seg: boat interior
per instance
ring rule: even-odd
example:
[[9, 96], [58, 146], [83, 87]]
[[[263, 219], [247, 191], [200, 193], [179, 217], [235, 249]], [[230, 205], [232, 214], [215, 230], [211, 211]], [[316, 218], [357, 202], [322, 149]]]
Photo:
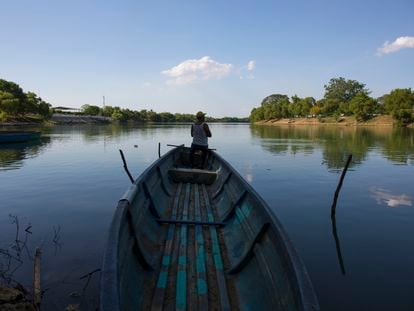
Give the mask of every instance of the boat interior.
[[[134, 183], [119, 202], [110, 231], [110, 238], [104, 261], [103, 288], [101, 295], [101, 306], [107, 309], [135, 310], [139, 309], [154, 310], [316, 310], [317, 305], [307, 274], [277, 219], [269, 213], [267, 205], [231, 166], [214, 152], [210, 151], [203, 169], [191, 169], [189, 148], [180, 147], [174, 149], [153, 164]], [[200, 162], [201, 156], [194, 159]]]

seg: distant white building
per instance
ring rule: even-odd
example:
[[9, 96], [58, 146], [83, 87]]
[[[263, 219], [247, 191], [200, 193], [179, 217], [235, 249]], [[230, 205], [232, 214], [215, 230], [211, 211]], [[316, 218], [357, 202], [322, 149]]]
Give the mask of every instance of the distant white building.
[[59, 106], [57, 107], [51, 107], [56, 111], [66, 112], [73, 113], [77, 113], [81, 112], [81, 109], [79, 108], [74, 108]]

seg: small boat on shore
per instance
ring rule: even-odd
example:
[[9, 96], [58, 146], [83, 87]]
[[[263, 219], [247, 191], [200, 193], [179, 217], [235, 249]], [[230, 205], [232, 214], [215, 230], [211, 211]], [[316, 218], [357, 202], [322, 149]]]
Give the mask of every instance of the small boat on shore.
[[281, 224], [265, 202], [245, 180], [223, 158], [213, 151], [209, 151], [204, 169], [192, 169], [190, 165], [190, 148], [177, 147], [167, 153], [148, 168], [133, 183], [120, 200], [111, 224], [102, 268], [100, 310], [319, 310], [319, 305], [305, 266], [299, 257]]
[[0, 143], [12, 143], [25, 142], [27, 141], [39, 139], [41, 135], [41, 133], [36, 131], [0, 131]]

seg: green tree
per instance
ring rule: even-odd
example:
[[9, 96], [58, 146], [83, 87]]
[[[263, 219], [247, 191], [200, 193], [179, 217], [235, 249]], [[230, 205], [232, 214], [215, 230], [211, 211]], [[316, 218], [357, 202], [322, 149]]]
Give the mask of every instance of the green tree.
[[147, 112], [147, 120], [151, 122], [158, 122], [160, 121], [159, 118], [158, 114], [152, 110], [151, 110]]
[[18, 84], [6, 80], [0, 79], [0, 109], [11, 115], [24, 115], [28, 110], [27, 99], [26, 95]]
[[299, 105], [300, 109], [299, 110], [299, 115], [303, 117], [309, 116], [311, 108], [316, 104], [316, 100], [312, 97], [307, 97], [300, 100]]
[[384, 108], [386, 112], [390, 113], [397, 122], [402, 125], [405, 125], [413, 121], [413, 115], [412, 117], [413, 112], [414, 102], [414, 94], [410, 87], [405, 89], [396, 89], [392, 90], [389, 94], [383, 96]]
[[118, 121], [126, 121], [126, 117], [119, 108], [120, 107], [115, 107], [111, 116], [112, 119]]
[[82, 112], [87, 115], [99, 115], [101, 111], [100, 107], [92, 105], [83, 105], [81, 108]]
[[21, 101], [13, 95], [14, 94], [8, 92], [0, 91], [0, 109], [9, 115], [15, 116], [21, 113]]
[[27, 112], [35, 113], [39, 114], [44, 117], [48, 117], [52, 114], [51, 113], [50, 109], [51, 105], [44, 101], [34, 93], [29, 91], [26, 95], [27, 99]]
[[348, 80], [342, 77], [337, 78], [332, 78], [327, 85], [324, 85], [325, 91], [324, 97], [325, 101], [323, 111], [327, 114], [332, 114], [336, 111], [346, 114], [350, 115], [350, 110], [349, 105], [351, 100], [358, 94], [362, 93], [367, 95], [370, 93], [368, 89], [365, 88], [365, 84], [359, 82], [355, 80]]
[[175, 122], [176, 120], [175, 116], [171, 113], [167, 112], [162, 112], [160, 113], [159, 114], [159, 118], [160, 122]]
[[365, 121], [371, 118], [376, 111], [378, 105], [376, 101], [365, 93], [359, 93], [352, 98], [349, 105], [350, 110], [355, 116], [358, 121]]
[[106, 106], [102, 108], [102, 115], [106, 117], [111, 117], [113, 112], [114, 112], [114, 108], [111, 106]]
[[319, 106], [315, 105], [310, 109], [310, 114], [314, 115], [315, 116], [321, 115], [320, 114], [322, 110], [323, 109]]

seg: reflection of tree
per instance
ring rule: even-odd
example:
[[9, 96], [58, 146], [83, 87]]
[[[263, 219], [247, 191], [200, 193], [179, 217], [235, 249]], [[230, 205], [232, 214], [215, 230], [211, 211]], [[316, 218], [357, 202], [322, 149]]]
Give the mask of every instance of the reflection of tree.
[[323, 162], [330, 169], [338, 170], [342, 168], [349, 154], [353, 154], [353, 159], [351, 166], [357, 165], [365, 160], [369, 151], [375, 148], [381, 151], [385, 157], [394, 162], [402, 164], [407, 164], [408, 160], [414, 161], [414, 130], [405, 128], [350, 127], [324, 126], [297, 126], [293, 127], [279, 126], [251, 126], [252, 136], [261, 138], [260, 143], [264, 149], [273, 153], [281, 153], [289, 151], [294, 154], [299, 153], [307, 154], [312, 153], [319, 145], [323, 153]]
[[29, 158], [37, 156], [50, 142], [50, 137], [42, 137], [41, 139], [28, 142], [24, 143], [4, 144], [0, 144], [0, 170], [8, 170], [20, 168], [23, 164], [23, 160]]
[[350, 165], [351, 167], [359, 164], [364, 161], [371, 146], [375, 146], [375, 140], [371, 131], [366, 128], [354, 128], [341, 128], [331, 129], [333, 132], [325, 132], [325, 139], [323, 142], [323, 160], [329, 169], [342, 169], [344, 164], [348, 158], [349, 154], [353, 154], [353, 160]]
[[302, 152], [305, 154], [310, 154], [313, 152], [314, 146], [309, 143], [308, 139], [310, 139], [311, 135], [302, 132], [300, 129], [284, 127], [262, 126], [252, 126], [251, 129], [252, 135], [258, 137], [265, 138], [261, 144], [264, 149], [276, 154], [285, 153], [289, 151], [293, 154]]
[[73, 125], [61, 125], [53, 128], [52, 134], [73, 135], [81, 136], [84, 142], [97, 142], [104, 139], [107, 141], [115, 140], [121, 137], [127, 138], [131, 136], [137, 136], [137, 134], [144, 138], [153, 138], [160, 130], [169, 129], [176, 129], [180, 127], [185, 128], [189, 130], [189, 124], [148, 123], [144, 124], [124, 123], [126, 124], [95, 124]]
[[383, 146], [383, 153], [385, 157], [394, 162], [402, 164], [407, 164], [408, 160], [414, 160], [414, 132], [412, 129], [404, 128], [397, 128], [390, 132], [387, 138], [384, 142]]

